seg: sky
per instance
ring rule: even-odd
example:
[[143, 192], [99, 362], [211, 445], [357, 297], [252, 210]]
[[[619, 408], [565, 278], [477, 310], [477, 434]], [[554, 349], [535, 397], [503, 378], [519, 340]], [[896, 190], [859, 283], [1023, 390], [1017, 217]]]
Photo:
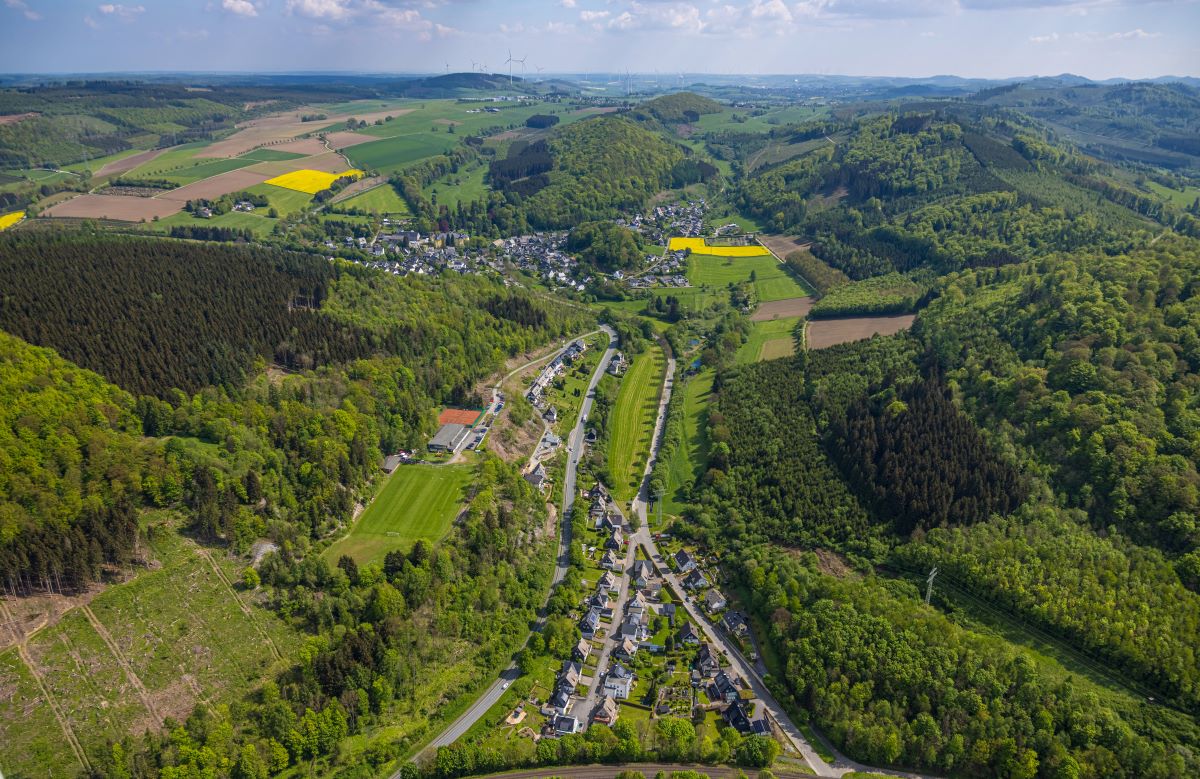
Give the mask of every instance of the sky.
[[654, 72], [908, 76], [953, 75], [996, 78], [1073, 73], [1093, 78], [1200, 75], [1200, 0], [792, 0], [216, 0], [130, 0], [122, 4], [65, 0], [0, 0], [0, 73], [194, 71], [258, 71], [459, 72], [486, 67], [493, 72], [506, 72], [506, 57], [524, 58], [526, 73]]

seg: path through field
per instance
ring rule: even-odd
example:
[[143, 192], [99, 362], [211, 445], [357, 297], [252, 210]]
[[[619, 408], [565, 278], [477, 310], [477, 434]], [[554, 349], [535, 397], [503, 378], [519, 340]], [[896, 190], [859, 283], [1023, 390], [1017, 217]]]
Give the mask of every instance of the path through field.
[[136, 690], [143, 704], [158, 723], [162, 724], [163, 718], [156, 708], [148, 691], [128, 660], [109, 632], [96, 616], [88, 604], [80, 607], [93, 628], [103, 641], [119, 664], [129, 681]]
[[19, 658], [29, 671], [38, 686], [41, 696], [45, 700], [77, 759], [86, 770], [91, 771], [91, 766], [84, 750], [59, 704], [46, 685], [39, 669], [27, 651], [27, 638], [17, 630], [16, 621], [2, 599], [0, 599], [0, 619], [8, 626], [14, 637]]
[[195, 548], [200, 556], [205, 559], [215, 574], [227, 588], [230, 596], [270, 649], [273, 657], [277, 660], [281, 660], [283, 656], [269, 635], [263, 628], [254, 614], [252, 609], [242, 601], [233, 585], [207, 549], [197, 545]]

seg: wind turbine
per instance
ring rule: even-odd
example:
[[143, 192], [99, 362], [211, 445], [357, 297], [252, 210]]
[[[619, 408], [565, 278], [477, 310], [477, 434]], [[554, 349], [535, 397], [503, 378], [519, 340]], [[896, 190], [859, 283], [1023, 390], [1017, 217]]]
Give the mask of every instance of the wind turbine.
[[542, 81], [541, 74], [544, 71], [544, 67], [535, 65], [535, 69], [538, 75], [538, 82]]
[[477, 72], [479, 63], [472, 61], [472, 72]]
[[447, 61], [445, 64], [445, 69], [446, 75], [449, 75], [450, 65]]
[[513, 86], [512, 63], [516, 61], [511, 55], [511, 48], [508, 51], [508, 57], [505, 64], [507, 64], [509, 69], [510, 81], [510, 90]]

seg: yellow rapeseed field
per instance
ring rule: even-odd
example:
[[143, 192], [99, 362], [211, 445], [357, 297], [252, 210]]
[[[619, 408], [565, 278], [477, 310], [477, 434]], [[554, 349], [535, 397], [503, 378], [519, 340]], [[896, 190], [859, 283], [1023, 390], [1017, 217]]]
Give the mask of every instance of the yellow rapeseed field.
[[704, 238], [672, 237], [667, 248], [671, 251], [689, 249], [695, 254], [701, 254], [724, 257], [746, 257], [763, 256], [771, 253], [762, 245], [741, 246], [727, 246], [709, 245]]
[[18, 211], [7, 214], [0, 215], [0, 232], [16, 224], [25, 217], [25, 211]]
[[308, 169], [302, 169], [277, 176], [266, 181], [264, 183], [309, 194], [314, 194], [328, 188], [336, 179], [347, 176], [357, 178], [363, 174], [361, 170], [353, 169], [337, 173], [330, 173]]

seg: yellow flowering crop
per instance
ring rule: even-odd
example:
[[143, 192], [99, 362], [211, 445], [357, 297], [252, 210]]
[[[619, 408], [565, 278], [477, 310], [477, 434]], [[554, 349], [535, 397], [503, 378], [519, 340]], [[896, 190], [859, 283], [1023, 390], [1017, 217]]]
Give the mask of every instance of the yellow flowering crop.
[[347, 176], [357, 178], [364, 174], [361, 170], [353, 169], [337, 173], [330, 173], [308, 169], [302, 169], [277, 176], [266, 181], [264, 183], [309, 194], [314, 194], [328, 188], [336, 179]]
[[695, 254], [701, 254], [725, 257], [746, 257], [763, 256], [771, 253], [762, 245], [741, 246], [731, 246], [709, 245], [705, 238], [672, 237], [669, 242], [668, 249], [674, 251], [689, 249]]
[[0, 215], [0, 232], [16, 224], [25, 217], [25, 211], [18, 211], [7, 214]]

